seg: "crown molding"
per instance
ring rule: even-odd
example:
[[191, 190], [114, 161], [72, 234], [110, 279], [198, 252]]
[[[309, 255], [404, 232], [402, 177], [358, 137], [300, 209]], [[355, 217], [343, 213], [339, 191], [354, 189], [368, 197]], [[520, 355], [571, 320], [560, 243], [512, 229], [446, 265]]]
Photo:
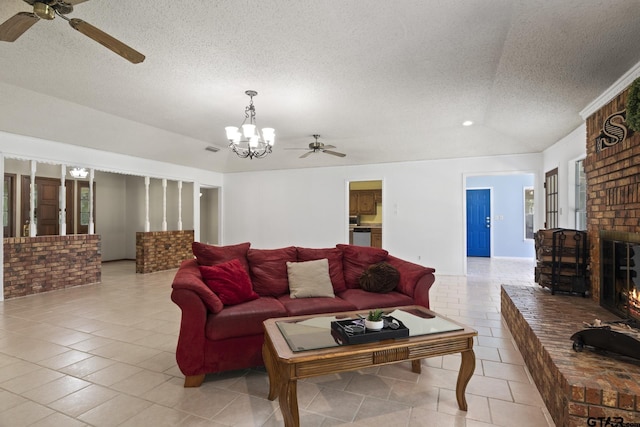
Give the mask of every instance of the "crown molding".
[[639, 62], [622, 76], [606, 90], [589, 104], [579, 113], [582, 119], [585, 120], [590, 116], [633, 83], [636, 78], [640, 77], [640, 62]]

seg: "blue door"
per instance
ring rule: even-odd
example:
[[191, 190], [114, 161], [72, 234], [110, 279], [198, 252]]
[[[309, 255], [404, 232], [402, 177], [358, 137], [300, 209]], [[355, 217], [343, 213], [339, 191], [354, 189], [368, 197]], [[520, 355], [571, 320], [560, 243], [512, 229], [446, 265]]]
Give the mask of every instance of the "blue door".
[[490, 201], [490, 189], [481, 189], [477, 190], [466, 190], [467, 221], [467, 256], [478, 257], [490, 257], [490, 230], [491, 224]]

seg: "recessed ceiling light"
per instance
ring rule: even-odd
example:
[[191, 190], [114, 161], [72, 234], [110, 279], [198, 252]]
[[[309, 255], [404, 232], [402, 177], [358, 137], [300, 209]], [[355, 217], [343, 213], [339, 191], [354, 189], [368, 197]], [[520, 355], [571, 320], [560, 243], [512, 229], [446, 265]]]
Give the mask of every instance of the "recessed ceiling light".
[[464, 126], [471, 126], [473, 123], [473, 121], [468, 120], [466, 121], [465, 121], [461, 124]]

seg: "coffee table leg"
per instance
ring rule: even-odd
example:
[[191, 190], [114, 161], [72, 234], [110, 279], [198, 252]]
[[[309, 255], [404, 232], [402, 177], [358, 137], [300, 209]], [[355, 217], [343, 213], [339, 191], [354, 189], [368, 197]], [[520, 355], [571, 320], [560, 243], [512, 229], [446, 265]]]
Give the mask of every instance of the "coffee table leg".
[[416, 360], [412, 360], [412, 372], [419, 374], [421, 373], [421, 365], [422, 359], [418, 359]]
[[462, 359], [456, 386], [456, 397], [460, 410], [467, 411], [467, 404], [465, 395], [466, 387], [472, 376], [475, 369], [476, 360], [475, 355], [472, 349], [461, 352]]
[[272, 356], [268, 341], [268, 334], [265, 334], [265, 340], [263, 344], [262, 351], [263, 360], [268, 374], [269, 380], [269, 391], [268, 400], [274, 400], [277, 396], [279, 391], [278, 388], [279, 387], [277, 379], [276, 367]]
[[280, 389], [279, 404], [283, 417], [285, 427], [300, 427], [297, 397], [297, 380], [293, 379], [285, 382]]

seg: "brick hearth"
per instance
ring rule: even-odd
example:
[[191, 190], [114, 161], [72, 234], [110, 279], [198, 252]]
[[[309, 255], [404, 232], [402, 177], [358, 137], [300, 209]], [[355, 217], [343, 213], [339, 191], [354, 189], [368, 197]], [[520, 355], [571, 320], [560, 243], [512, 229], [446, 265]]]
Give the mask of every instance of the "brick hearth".
[[579, 353], [573, 350], [570, 338], [574, 333], [582, 330], [584, 321], [591, 322], [596, 318], [606, 321], [619, 319], [590, 299], [565, 295], [553, 295], [541, 288], [503, 285], [501, 293], [501, 307], [502, 315], [516, 342], [535, 382], [556, 425], [574, 427], [599, 424], [588, 424], [588, 417], [623, 417], [624, 423], [640, 423], [640, 361], [611, 354], [605, 354], [587, 348]]

